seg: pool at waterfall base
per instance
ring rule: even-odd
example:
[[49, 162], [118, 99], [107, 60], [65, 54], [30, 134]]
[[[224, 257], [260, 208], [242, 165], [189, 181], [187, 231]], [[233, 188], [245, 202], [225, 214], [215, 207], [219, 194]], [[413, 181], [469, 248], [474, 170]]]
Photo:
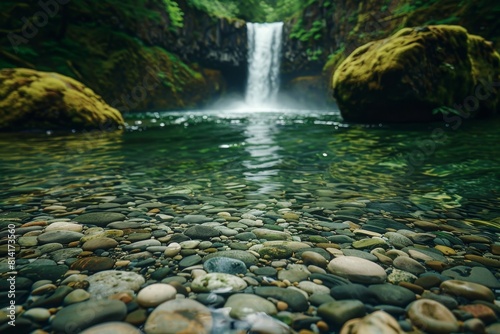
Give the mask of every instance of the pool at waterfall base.
[[[344, 123], [337, 110], [243, 109], [145, 113], [126, 115], [127, 128], [120, 132], [1, 134], [0, 223], [3, 238], [13, 226], [16, 237], [14, 271], [5, 260], [0, 263], [1, 275], [16, 271], [16, 302], [30, 313], [57, 307], [69, 310], [53, 320], [19, 316], [17, 333], [40, 329], [74, 334], [94, 325], [125, 319], [139, 333], [167, 333], [167, 321], [189, 321], [182, 316], [182, 305], [163, 318], [142, 301], [146, 285], [154, 283], [176, 288], [159, 299], [159, 303], [173, 303], [176, 293], [203, 304], [209, 312], [197, 314], [212, 319], [212, 327], [196, 329], [197, 333], [243, 333], [265, 323], [269, 333], [291, 333], [301, 330], [337, 334], [346, 319], [382, 310], [392, 315], [406, 332], [419, 320], [410, 318], [405, 311], [419, 295], [425, 300], [442, 298], [433, 292], [447, 281], [460, 294], [458, 283], [480, 286], [497, 294], [499, 287], [500, 166], [498, 154], [499, 120], [468, 121], [456, 129], [442, 123], [403, 125], [366, 125]], [[227, 277], [213, 278], [222, 290], [206, 292], [194, 283], [209, 257], [216, 256], [245, 262], [246, 274], [223, 274], [243, 280], [243, 288]], [[467, 298], [451, 293], [454, 309], [456, 325], [466, 324], [477, 300], [485, 305], [481, 312], [495, 309], [490, 296], [479, 293]], [[109, 284], [120, 271], [136, 275], [120, 283], [117, 291]], [[103, 314], [76, 314], [77, 306], [95, 308]], [[381, 269], [381, 273], [363, 270], [363, 261], [369, 261]], [[273, 317], [245, 316], [244, 306]], [[134, 298], [126, 312], [115, 300]], [[362, 288], [370, 298], [359, 305], [357, 291]], [[341, 257], [355, 261], [346, 268], [337, 262]], [[3, 239], [2, 256], [9, 256], [7, 239]], [[232, 312], [223, 307], [232, 293]], [[41, 293], [29, 287], [36, 281]], [[4, 322], [2, 332], [12, 330]], [[80, 297], [87, 301], [71, 304]]]

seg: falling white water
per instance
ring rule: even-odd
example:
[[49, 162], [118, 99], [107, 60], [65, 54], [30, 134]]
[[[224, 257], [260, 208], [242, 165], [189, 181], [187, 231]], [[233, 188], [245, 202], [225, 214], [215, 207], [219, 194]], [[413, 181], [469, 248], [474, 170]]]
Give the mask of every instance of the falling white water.
[[248, 55], [249, 69], [245, 100], [247, 104], [254, 107], [258, 107], [264, 104], [273, 102], [279, 90], [279, 78], [283, 22], [275, 23], [247, 23], [248, 45]]

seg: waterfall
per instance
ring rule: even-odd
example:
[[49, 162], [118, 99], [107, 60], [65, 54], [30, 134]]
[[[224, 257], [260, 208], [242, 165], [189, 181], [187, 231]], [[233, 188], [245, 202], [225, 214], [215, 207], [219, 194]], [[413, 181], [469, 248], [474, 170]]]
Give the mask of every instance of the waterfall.
[[279, 79], [283, 22], [275, 23], [247, 23], [248, 45], [248, 78], [245, 97], [246, 103], [252, 106], [260, 106], [264, 103], [269, 103], [273, 101], [277, 94], [279, 89]]

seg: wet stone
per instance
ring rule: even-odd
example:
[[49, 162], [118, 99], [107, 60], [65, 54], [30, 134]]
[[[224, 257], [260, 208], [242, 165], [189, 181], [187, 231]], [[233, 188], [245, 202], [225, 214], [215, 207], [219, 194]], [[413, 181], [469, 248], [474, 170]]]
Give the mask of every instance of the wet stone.
[[277, 312], [276, 306], [271, 302], [263, 298], [256, 295], [250, 294], [234, 294], [229, 297], [224, 306], [225, 307], [230, 308], [230, 316], [237, 319], [243, 319], [249, 315], [253, 313], [262, 312], [268, 315], [275, 315]]
[[235, 275], [240, 274], [244, 274], [247, 272], [247, 268], [244, 262], [239, 260], [230, 258], [222, 257], [215, 257], [205, 261], [203, 265], [205, 270], [208, 272], [218, 272], [230, 274]]
[[68, 334], [82, 331], [87, 328], [97, 324], [113, 321], [120, 321], [125, 318], [127, 311], [126, 305], [122, 301], [114, 300], [92, 300], [70, 305], [60, 310], [56, 315], [52, 322], [52, 326], [55, 331], [59, 333], [66, 333]]
[[258, 262], [257, 258], [249, 252], [240, 250], [229, 250], [227, 251], [221, 251], [214, 253], [208, 255], [203, 258], [203, 261], [206, 261], [211, 258], [218, 257], [226, 257], [235, 259], [240, 260], [245, 263], [246, 266], [249, 267], [252, 265], [256, 265]]
[[103, 227], [111, 223], [118, 221], [122, 221], [126, 219], [126, 216], [120, 213], [110, 212], [92, 212], [90, 213], [86, 213], [76, 217], [73, 220], [79, 223], [84, 224], [94, 225]]
[[395, 306], [404, 307], [416, 299], [415, 293], [408, 289], [400, 286], [389, 284], [377, 284], [375, 285], [370, 285], [368, 289], [373, 293], [381, 304], [386, 304]]
[[84, 235], [78, 232], [68, 231], [54, 230], [56, 231], [51, 231], [40, 234], [37, 238], [38, 239], [38, 243], [42, 244], [55, 243], [67, 244], [74, 241], [79, 241]]
[[95, 256], [89, 257], [79, 259], [71, 264], [71, 269], [74, 270], [86, 271], [93, 272], [97, 272], [112, 269], [115, 263], [115, 260], [107, 257], [100, 257]]
[[292, 289], [275, 287], [258, 287], [254, 289], [256, 295], [266, 298], [272, 298], [283, 301], [288, 304], [288, 305], [293, 311], [297, 311], [302, 312], [308, 309], [308, 302], [305, 296], [300, 292]]
[[209, 226], [197, 225], [189, 228], [184, 232], [186, 236], [187, 236], [194, 239], [209, 239], [213, 237], [219, 236], [220, 232], [216, 229]]
[[346, 256], [342, 257], [338, 257], [329, 262], [328, 268], [331, 273], [344, 277], [354, 282], [372, 284], [385, 282], [387, 275], [383, 268], [377, 264], [361, 258], [350, 256]]
[[202, 260], [201, 256], [197, 254], [193, 254], [195, 255], [191, 255], [184, 258], [179, 262], [179, 266], [182, 268], [186, 268], [197, 264], [201, 262]]
[[107, 297], [120, 292], [125, 292], [129, 291], [134, 292], [138, 291], [141, 286], [146, 282], [143, 276], [133, 272], [111, 270], [106, 271], [102, 271], [90, 276], [86, 279], [90, 284], [88, 290], [92, 298], [98, 299]]
[[191, 286], [192, 290], [196, 292], [237, 292], [244, 289], [248, 286], [245, 281], [238, 277], [233, 275], [222, 273], [209, 273], [202, 276], [197, 277], [192, 281]]
[[326, 322], [335, 327], [340, 327], [344, 324], [351, 319], [363, 317], [366, 313], [364, 304], [360, 301], [351, 299], [352, 300], [347, 300], [337, 301], [326, 303], [318, 307], [317, 312], [320, 317]]
[[495, 277], [491, 271], [486, 268], [482, 267], [472, 267], [472, 268], [465, 266], [455, 266], [442, 272], [443, 275], [458, 280], [476, 283], [483, 285], [490, 288], [500, 288], [500, 284], [499, 280]]

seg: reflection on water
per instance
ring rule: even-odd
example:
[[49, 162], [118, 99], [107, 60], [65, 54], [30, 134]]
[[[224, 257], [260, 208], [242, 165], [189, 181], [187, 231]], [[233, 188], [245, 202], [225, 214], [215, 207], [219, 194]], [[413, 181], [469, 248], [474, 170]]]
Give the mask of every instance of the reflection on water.
[[263, 122], [257, 117], [254, 117], [249, 120], [249, 124], [245, 127], [245, 134], [247, 138], [245, 141], [245, 149], [250, 155], [250, 159], [243, 161], [243, 165], [245, 169], [244, 175], [248, 181], [255, 183], [259, 185], [259, 193], [268, 194], [273, 192], [281, 188], [280, 183], [271, 181], [271, 177], [278, 175], [278, 170], [276, 167], [281, 161], [279, 153], [280, 149], [273, 137], [277, 129], [275, 124], [270, 124]]
[[63, 135], [0, 135], [0, 201], [4, 206], [29, 202], [32, 197], [47, 194], [78, 198], [82, 191], [100, 196], [115, 192], [144, 192], [154, 189], [166, 194], [194, 194], [206, 196], [230, 195], [246, 200], [261, 200], [265, 198], [302, 198], [304, 205], [310, 206], [336, 198], [399, 202], [413, 208], [412, 216], [435, 209], [444, 210], [455, 209], [472, 218], [493, 219], [499, 216], [500, 165], [498, 120], [467, 122], [458, 131], [446, 130], [446, 141], [436, 144], [433, 152], [427, 152], [418, 160], [411, 160], [421, 143], [429, 139], [436, 124], [406, 127], [349, 125], [341, 122], [338, 112], [274, 110], [262, 112], [252, 110], [145, 113], [128, 117], [128, 130], [122, 133], [91, 133]]

